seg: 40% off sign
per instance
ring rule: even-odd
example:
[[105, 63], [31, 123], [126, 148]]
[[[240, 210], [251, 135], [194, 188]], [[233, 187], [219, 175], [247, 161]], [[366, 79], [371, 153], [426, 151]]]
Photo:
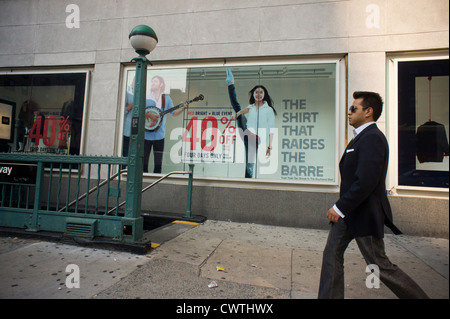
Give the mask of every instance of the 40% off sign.
[[33, 139], [36, 146], [39, 145], [41, 138], [44, 145], [48, 147], [55, 147], [56, 138], [58, 141], [57, 149], [67, 144], [70, 137], [70, 121], [68, 117], [61, 116], [57, 118], [54, 116], [50, 116], [43, 118], [42, 116], [38, 116], [35, 120], [33, 125], [29, 133], [29, 137]]
[[182, 137], [183, 145], [183, 155], [182, 157], [184, 162], [216, 162], [227, 163], [234, 162], [234, 153], [236, 137], [236, 127], [234, 118], [221, 117], [220, 120], [214, 116], [208, 116], [201, 118], [195, 116], [190, 118]]

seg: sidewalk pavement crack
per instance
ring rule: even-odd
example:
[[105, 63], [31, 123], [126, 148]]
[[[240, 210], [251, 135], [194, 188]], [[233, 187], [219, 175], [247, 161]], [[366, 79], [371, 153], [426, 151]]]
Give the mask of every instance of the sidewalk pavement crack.
[[291, 284], [289, 292], [289, 299], [292, 299], [293, 283], [293, 253], [294, 249], [291, 248], [290, 250], [291, 250], [290, 262], [291, 268], [290, 266], [291, 271], [290, 275], [291, 279]]
[[198, 267], [197, 277], [201, 277], [201, 270], [204, 265], [205, 265], [212, 255], [214, 255], [216, 251], [219, 247], [224, 241], [225, 240], [221, 240], [220, 242], [214, 249], [205, 259]]

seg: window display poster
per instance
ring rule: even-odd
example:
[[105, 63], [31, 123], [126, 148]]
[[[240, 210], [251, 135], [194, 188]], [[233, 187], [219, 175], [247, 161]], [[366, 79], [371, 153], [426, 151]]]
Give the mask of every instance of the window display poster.
[[[242, 114], [238, 115], [231, 102], [230, 89], [226, 81], [227, 75], [226, 67], [167, 69], [149, 68], [147, 80], [146, 107], [154, 106], [167, 110], [200, 94], [204, 96], [204, 100], [194, 102], [185, 107], [166, 114], [159, 131], [145, 133], [147, 147], [144, 165], [148, 165], [148, 173], [158, 166], [162, 173], [183, 169], [186, 164], [194, 163], [197, 176], [299, 181], [309, 183], [336, 184], [336, 88], [335, 63], [316, 64], [231, 67], [235, 96]], [[127, 88], [124, 109], [124, 147], [127, 147], [128, 121], [133, 93], [134, 69], [127, 72]], [[263, 85], [272, 103], [256, 107], [253, 89]]]
[[84, 104], [86, 73], [59, 73], [55, 74], [9, 74], [0, 76], [0, 98], [16, 102], [16, 117], [10, 120], [15, 123], [15, 131], [13, 144], [11, 148], [11, 152], [62, 154], [62, 155], [73, 154], [80, 155], [80, 150]]
[[449, 188], [449, 142], [449, 63], [448, 59], [428, 59], [398, 62], [398, 183], [402, 186]]
[[210, 107], [206, 108], [192, 107], [189, 110], [185, 119], [184, 129], [182, 137], [182, 161], [186, 163], [235, 163], [236, 128], [236, 122], [233, 118], [233, 113], [229, 107]]

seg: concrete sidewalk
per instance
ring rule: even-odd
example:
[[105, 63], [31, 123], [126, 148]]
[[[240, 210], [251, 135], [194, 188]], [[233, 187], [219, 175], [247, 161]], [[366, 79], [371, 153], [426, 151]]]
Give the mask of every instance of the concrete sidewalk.
[[[171, 223], [146, 234], [153, 242], [161, 245], [144, 255], [135, 255], [123, 252], [74, 246], [58, 243], [18, 238], [0, 237], [0, 298], [86, 298], [109, 299], [119, 298], [224, 299], [313, 299], [317, 297], [323, 248], [329, 231], [215, 221], [209, 220], [202, 224]], [[432, 299], [449, 299], [449, 241], [446, 239], [385, 235], [386, 251], [390, 259], [412, 277]], [[396, 299], [395, 295], [382, 283], [378, 289], [368, 289], [365, 283], [368, 275], [365, 271], [366, 265], [356, 245], [353, 241], [345, 254], [346, 298], [363, 299]], [[80, 288], [69, 288], [65, 282], [76, 274], [66, 267], [72, 264], [78, 266], [80, 275]]]

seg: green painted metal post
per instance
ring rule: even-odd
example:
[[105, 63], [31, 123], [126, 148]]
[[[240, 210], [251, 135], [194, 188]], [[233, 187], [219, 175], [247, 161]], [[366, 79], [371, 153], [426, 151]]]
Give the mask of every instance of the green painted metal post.
[[44, 174], [44, 164], [41, 160], [37, 164], [37, 170], [36, 183], [34, 203], [33, 213], [31, 217], [30, 223], [28, 225], [27, 231], [38, 231], [40, 230], [39, 219], [38, 214], [40, 209], [41, 203], [41, 198], [43, 182]]
[[128, 160], [127, 187], [125, 214], [123, 222], [123, 238], [127, 241], [138, 242], [142, 240], [143, 234], [143, 219], [141, 215], [142, 180], [143, 174], [145, 110], [147, 75], [147, 65], [151, 63], [145, 56], [151, 52], [156, 46], [158, 39], [153, 29], [145, 25], [138, 25], [130, 32], [129, 36], [131, 44], [139, 56], [133, 59], [136, 63], [136, 68], [132, 116], [131, 131]]
[[185, 218], [189, 218], [191, 217], [192, 193], [193, 179], [194, 168], [194, 164], [189, 164], [189, 173], [190, 171], [188, 182], [187, 204], [187, 205]]
[[145, 110], [147, 67], [148, 61], [142, 53], [139, 57], [133, 59], [136, 63], [136, 68], [134, 94], [132, 113], [132, 118], [130, 142], [129, 147], [127, 181], [127, 189], [124, 226], [124, 235], [131, 236], [131, 241], [136, 242], [141, 241], [143, 234], [143, 220], [140, 215], [141, 209], [141, 196], [143, 173], [144, 141]]

